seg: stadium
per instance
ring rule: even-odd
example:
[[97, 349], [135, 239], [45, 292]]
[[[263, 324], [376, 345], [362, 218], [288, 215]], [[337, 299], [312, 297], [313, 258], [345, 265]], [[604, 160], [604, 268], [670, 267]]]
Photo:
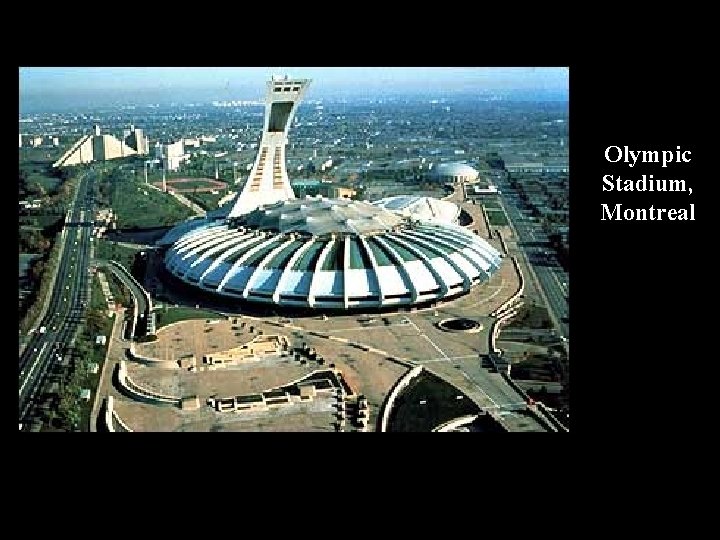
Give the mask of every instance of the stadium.
[[245, 186], [232, 202], [203, 218], [184, 222], [168, 232], [159, 243], [168, 247], [163, 262], [169, 274], [191, 287], [238, 302], [250, 302], [297, 308], [336, 310], [391, 308], [430, 303], [464, 294], [474, 286], [487, 281], [501, 265], [501, 255], [485, 240], [456, 224], [460, 210], [449, 202], [411, 197], [380, 200], [375, 203], [319, 197], [296, 198], [289, 183], [284, 156], [288, 128], [309, 80], [272, 79], [268, 84], [264, 130], [256, 159]]

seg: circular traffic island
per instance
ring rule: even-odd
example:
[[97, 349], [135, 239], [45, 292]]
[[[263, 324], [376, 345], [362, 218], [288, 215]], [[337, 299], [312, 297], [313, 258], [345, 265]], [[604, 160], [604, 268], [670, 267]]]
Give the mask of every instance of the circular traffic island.
[[465, 318], [448, 318], [450, 319], [445, 319], [437, 323], [438, 328], [444, 331], [451, 332], [476, 333], [483, 330], [483, 325], [477, 321]]

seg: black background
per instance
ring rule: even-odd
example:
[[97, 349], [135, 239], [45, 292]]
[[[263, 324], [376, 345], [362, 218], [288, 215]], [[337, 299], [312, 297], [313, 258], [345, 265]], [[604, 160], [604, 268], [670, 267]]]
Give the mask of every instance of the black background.
[[[449, 60], [460, 65], [570, 66], [571, 251], [570, 292], [572, 403], [571, 437], [589, 450], [696, 430], [712, 394], [706, 383], [713, 360], [713, 330], [700, 330], [708, 318], [696, 312], [702, 305], [714, 310], [712, 218], [718, 213], [711, 195], [714, 178], [707, 173], [713, 134], [705, 134], [716, 115], [710, 95], [709, 68], [693, 47], [656, 34], [648, 45], [630, 44], [611, 28], [586, 45], [592, 54], [577, 51], [574, 42], [559, 40], [546, 43], [542, 34], [533, 34], [539, 48], [508, 44], [523, 29], [507, 27], [505, 40], [458, 41], [440, 51], [419, 34], [412, 36], [412, 45], [365, 39], [352, 46], [353, 34], [288, 59], [283, 50], [282, 64], [296, 65], [448, 65]], [[382, 469], [404, 478], [418, 458], [425, 462], [425, 474], [447, 477], [453, 464], [463, 462], [462, 475], [472, 476], [474, 468], [495, 460], [510, 472], [520, 462], [540, 473], [550, 462], [554, 473], [569, 467], [571, 452], [532, 454], [545, 447], [549, 436], [527, 436], [520, 445], [515, 438], [474, 441], [456, 436], [442, 440], [419, 434], [351, 437], [314, 435], [254, 434], [238, 437], [214, 433], [216, 443], [209, 443], [205, 434], [184, 434], [181, 441], [164, 434], [126, 436], [71, 434], [49, 436], [20, 433], [21, 444], [13, 446], [28, 461], [52, 460], [111, 476], [111, 466], [146, 464], [141, 470], [169, 469], [188, 478], [212, 470], [232, 474], [221, 482], [225, 489], [241, 471], [261, 470], [266, 476], [276, 468], [298, 472], [314, 464], [332, 462], [344, 479], [351, 473], [361, 488], [363, 474], [375, 472], [374, 456], [383, 457]], [[602, 175], [611, 173], [637, 179], [644, 173], [661, 178], [684, 178], [695, 194], [615, 194], [602, 192]], [[697, 221], [601, 222], [601, 202], [637, 207], [683, 208], [694, 201]], [[693, 162], [664, 169], [650, 164], [608, 164], [603, 153], [610, 144], [636, 150], [691, 149]], [[255, 60], [272, 65], [272, 58], [236, 57], [234, 48], [212, 62], [220, 66]], [[19, 65], [51, 65], [53, 61], [32, 54]], [[318, 53], [341, 46], [353, 48], [352, 56]], [[9, 403], [7, 425], [16, 433], [14, 405]], [[6, 395], [14, 402], [14, 367]], [[203, 65], [207, 60], [181, 58], [185, 65]], [[108, 65], [104, 60], [88, 58], [89, 65]], [[513, 57], [504, 59], [500, 51], [510, 47]], [[565, 446], [557, 436], [552, 449]], [[261, 457], [272, 461], [264, 466], [257, 460]], [[204, 458], [216, 455], [222, 463]], [[478, 462], [464, 461], [474, 455]], [[14, 149], [14, 138], [6, 147]]]
[[[692, 430], [710, 397], [702, 383], [709, 375], [712, 335], [701, 328], [706, 317], [700, 310], [703, 305], [713, 312], [714, 282], [710, 277], [714, 244], [709, 239], [712, 218], [716, 213], [711, 177], [707, 176], [709, 141], [703, 133], [714, 107], [707, 99], [707, 70], [692, 56], [682, 63], [672, 62], [660, 49], [644, 55], [645, 62], [625, 61], [603, 64], [578, 63], [571, 65], [570, 115], [571, 195], [571, 369], [573, 380], [571, 402], [573, 431], [595, 433], [611, 430], [634, 436]], [[602, 178], [606, 173], [636, 180], [649, 173], [656, 178], [684, 179], [693, 189], [692, 197], [685, 193], [602, 192]], [[601, 203], [621, 203], [624, 208], [688, 208], [694, 202], [696, 221], [602, 221]], [[692, 162], [671, 165], [610, 163], [604, 157], [605, 148], [612, 145], [636, 150], [691, 150]], [[627, 49], [624, 55], [608, 51], [607, 59], [628, 57]]]

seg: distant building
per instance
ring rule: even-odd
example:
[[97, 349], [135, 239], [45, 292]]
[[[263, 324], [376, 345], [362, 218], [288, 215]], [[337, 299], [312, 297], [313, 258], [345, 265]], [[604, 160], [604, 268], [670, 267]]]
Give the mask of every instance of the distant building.
[[356, 194], [356, 190], [352, 188], [331, 183], [332, 182], [313, 179], [303, 179], [293, 181], [291, 185], [294, 192], [298, 198], [303, 198], [307, 196], [315, 196], [319, 195], [324, 197], [333, 198], [345, 198], [350, 199]]
[[[121, 140], [111, 135], [104, 135], [100, 133], [100, 127], [95, 124], [92, 134], [83, 136], [77, 141], [54, 163], [52, 167], [59, 167], [99, 161], [103, 161], [147, 153], [147, 138], [142, 134], [142, 130], [136, 130], [132, 125], [130, 135]], [[128, 142], [132, 143], [136, 147], [130, 146]]]
[[353, 188], [335, 185], [331, 185], [329, 192], [329, 198], [345, 198], [350, 199], [356, 195], [357, 191]]
[[173, 143], [164, 144], [158, 143], [155, 148], [156, 153], [156, 157], [162, 160], [164, 169], [170, 171], [174, 171], [178, 169], [181, 163], [187, 160], [190, 156], [185, 153], [183, 138]]
[[534, 163], [527, 162], [525, 163], [516, 163], [510, 164], [506, 163], [505, 168], [510, 173], [524, 172], [527, 173], [566, 173], [569, 171], [569, 167], [567, 163], [551, 163], [533, 162]]
[[455, 163], [439, 163], [432, 168], [430, 174], [431, 178], [441, 182], [453, 183], [470, 182], [475, 182], [478, 178], [480, 172], [465, 163], [453, 162]]
[[496, 186], [491, 184], [485, 186], [477, 185], [478, 184], [466, 187], [466, 192], [467, 196], [471, 198], [476, 197], [493, 197], [497, 196], [500, 192]]
[[144, 134], [142, 129], [136, 129], [132, 124], [129, 130], [124, 130], [124, 141], [128, 146], [132, 148], [140, 155], [147, 155], [149, 152], [149, 143], [148, 139]]

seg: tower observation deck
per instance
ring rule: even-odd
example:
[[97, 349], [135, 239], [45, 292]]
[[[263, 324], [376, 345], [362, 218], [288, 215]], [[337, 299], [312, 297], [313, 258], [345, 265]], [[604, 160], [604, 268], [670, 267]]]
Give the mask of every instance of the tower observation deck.
[[294, 116], [297, 106], [311, 81], [307, 79], [291, 79], [286, 76], [281, 78], [274, 77], [267, 83], [266, 106], [263, 132], [257, 155], [246, 184], [234, 202], [227, 217], [236, 217], [252, 211], [261, 206], [295, 198], [286, 170], [285, 155], [288, 130]]

